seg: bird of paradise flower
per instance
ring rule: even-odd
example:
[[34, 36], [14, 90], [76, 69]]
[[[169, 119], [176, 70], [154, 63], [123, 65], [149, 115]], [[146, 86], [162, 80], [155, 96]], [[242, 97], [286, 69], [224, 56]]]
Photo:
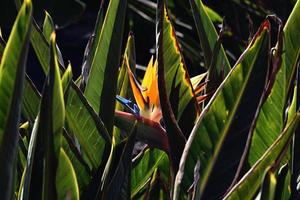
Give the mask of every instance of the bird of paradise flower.
[[[125, 60], [131, 87], [133, 92], [133, 94], [136, 104], [131, 101], [120, 96], [117, 96], [117, 100], [128, 108], [129, 108], [132, 113], [138, 116], [141, 116], [155, 122], [161, 122], [162, 116], [159, 99], [158, 85], [157, 70], [158, 65], [156, 59], [154, 62], [153, 56], [150, 60], [147, 67], [143, 78], [141, 84], [139, 82], [131, 70], [129, 66], [129, 62], [127, 57], [125, 57]], [[208, 95], [202, 94], [205, 88], [207, 82], [202, 82], [206, 76], [207, 73], [204, 73], [191, 78], [191, 82], [196, 95], [197, 101], [200, 105], [207, 97]]]
[[[125, 122], [129, 124], [136, 120], [142, 122], [141, 125], [145, 125], [149, 128], [144, 129], [138, 137], [141, 141], [145, 141], [151, 146], [156, 147], [165, 151], [168, 152], [169, 148], [168, 140], [164, 128], [161, 109], [159, 99], [158, 81], [157, 72], [158, 64], [152, 57], [149, 62], [142, 80], [141, 83], [139, 82], [132, 71], [131, 71], [128, 58], [125, 56], [125, 61], [131, 87], [135, 101], [135, 102], [118, 95], [116, 97], [117, 100], [128, 109], [129, 109], [130, 113], [120, 111], [116, 111], [116, 122], [123, 123]], [[204, 78], [206, 77], [206, 73], [204, 73], [191, 78], [191, 81], [198, 103], [202, 103], [206, 99], [207, 95], [203, 94], [203, 91], [207, 82], [203, 82]], [[130, 129], [128, 125], [128, 132]]]

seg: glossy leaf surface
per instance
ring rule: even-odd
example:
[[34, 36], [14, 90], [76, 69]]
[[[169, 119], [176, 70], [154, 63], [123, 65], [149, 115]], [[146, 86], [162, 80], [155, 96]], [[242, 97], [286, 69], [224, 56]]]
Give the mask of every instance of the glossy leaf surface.
[[264, 175], [264, 171], [267, 167], [272, 165], [283, 151], [288, 145], [300, 120], [300, 114], [298, 113], [293, 119], [290, 123], [285, 129], [278, 137], [276, 140], [268, 149], [263, 155], [253, 166], [245, 175], [231, 190], [226, 196], [225, 199], [238, 199], [253, 198], [258, 188], [260, 187], [261, 181]]
[[91, 67], [87, 83], [84, 94], [90, 103], [93, 108], [99, 115], [103, 121], [109, 133], [113, 132], [112, 131], [113, 125], [113, 120], [115, 105], [115, 98], [117, 86], [117, 78], [121, 55], [121, 48], [126, 7], [127, 1], [125, 0], [114, 0], [110, 2], [108, 8], [102, 27], [98, 44], [94, 44], [97, 46], [95, 52], [94, 58], [91, 62]]
[[32, 5], [31, 1], [25, 1], [22, 6], [14, 23], [12, 30], [1, 59], [0, 70], [0, 97], [1, 101], [0, 110], [0, 162], [2, 163], [0, 167], [0, 175], [1, 179], [0, 184], [0, 199], [12, 199], [13, 180], [15, 175], [16, 157], [18, 141], [18, 131], [21, 108], [21, 99], [23, 92], [23, 84], [25, 77], [25, 69], [29, 44], [29, 37], [32, 19]]
[[250, 44], [237, 63], [225, 79], [201, 114], [186, 144], [184, 152], [181, 159], [180, 170], [177, 174], [174, 197], [179, 198], [179, 187], [185, 191], [193, 181], [193, 170], [197, 161], [199, 159], [201, 163], [200, 176], [200, 193], [202, 194], [205, 188], [213, 167], [219, 154], [223, 143], [228, 133], [230, 126], [233, 122], [236, 111], [243, 95], [248, 81], [253, 71], [258, 68], [267, 66], [268, 44], [268, 37], [269, 25], [268, 21], [265, 21]]

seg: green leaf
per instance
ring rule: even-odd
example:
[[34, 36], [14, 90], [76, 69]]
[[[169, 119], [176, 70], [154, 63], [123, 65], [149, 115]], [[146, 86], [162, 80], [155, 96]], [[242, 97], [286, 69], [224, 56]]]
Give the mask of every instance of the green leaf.
[[[131, 87], [127, 70], [127, 63], [129, 63], [130, 67], [133, 72], [135, 72], [136, 61], [134, 37], [132, 33], [129, 33], [125, 50], [124, 54], [124, 58], [121, 66], [119, 72], [118, 79], [117, 94], [122, 97], [129, 99], [134, 96], [133, 95], [131, 89], [130, 90]], [[119, 129], [115, 127], [114, 130], [114, 134], [118, 144], [119, 141], [121, 136], [119, 135], [121, 134], [120, 129]], [[116, 110], [119, 111], [124, 111], [125, 109], [122, 104], [117, 101], [116, 104]], [[128, 62], [126, 62], [126, 58], [127, 56]], [[116, 124], [116, 118], [115, 120], [115, 126]]]
[[254, 126], [255, 126], [253, 131], [247, 161], [251, 166], [260, 158], [265, 151], [275, 140], [284, 127], [284, 117], [288, 91], [290, 87], [292, 78], [296, 68], [296, 64], [300, 53], [300, 43], [296, 41], [300, 38], [298, 31], [293, 31], [300, 28], [300, 17], [299, 12], [300, 6], [300, 2], [298, 1], [285, 26], [283, 32], [283, 49], [279, 49], [282, 47], [282, 35], [279, 38], [275, 55], [275, 59], [282, 59], [282, 62], [278, 71], [275, 76], [275, 80], [270, 89], [269, 87], [270, 93], [267, 97], [260, 110]]
[[70, 199], [79, 200], [79, 191], [76, 178], [76, 175], [71, 162], [67, 155], [61, 147], [59, 158], [57, 170], [56, 179], [56, 186], [58, 190], [57, 199]]
[[0, 199], [11, 199], [13, 194], [13, 185], [15, 173], [17, 147], [18, 143], [18, 132], [19, 120], [21, 109], [21, 99], [23, 91], [23, 84], [25, 76], [25, 68], [29, 43], [29, 36], [32, 19], [32, 6], [31, 1], [27, 0], [23, 4], [13, 26], [9, 39], [3, 53], [0, 66], [0, 97], [1, 101], [0, 110], [0, 160], [1, 164], [0, 169], [0, 175], [1, 179], [0, 186]]
[[[161, 23], [161, 27], [158, 27], [157, 32], [157, 37], [161, 38], [161, 43], [158, 44], [161, 51], [161, 56], [163, 60], [164, 75], [166, 91], [169, 100], [171, 104], [172, 110], [177, 121], [185, 136], [188, 136], [199, 112], [199, 110], [186, 66], [179, 45], [178, 41], [165, 4], [164, 1], [158, 1], [157, 19], [157, 23]], [[162, 67], [160, 63], [159, 62], [158, 69]], [[159, 90], [160, 92], [161, 87], [159, 85]]]
[[[45, 74], [47, 74], [49, 69], [50, 57], [50, 55], [49, 42], [46, 41], [50, 39], [48, 38], [47, 40], [45, 37], [35, 21], [34, 19], [33, 21], [33, 25], [30, 39], [31, 43], [32, 46], [35, 52], [43, 70]], [[65, 65], [59, 60], [61, 66]]]
[[113, 170], [113, 176], [111, 176], [111, 180], [110, 180], [108, 185], [105, 185], [105, 188], [103, 194], [103, 199], [128, 199], [130, 198], [130, 194], [131, 168], [131, 159], [136, 137], [136, 123], [135, 123], [128, 138], [126, 139], [126, 143], [124, 147], [120, 156], [120, 158], [118, 155], [114, 155], [114, 160], [113, 162], [117, 164], [115, 168], [112, 164], [110, 167], [110, 170]]
[[40, 102], [41, 96], [40, 94], [33, 83], [30, 78], [26, 75], [24, 83], [24, 94], [22, 100], [22, 115], [28, 120], [33, 124], [36, 117], [37, 117], [39, 110], [40, 106]]
[[164, 173], [168, 175], [169, 174], [168, 170], [169, 162], [168, 157], [166, 153], [160, 150], [156, 149], [146, 149], [140, 156], [140, 160], [138, 157], [136, 162], [135, 160], [132, 167], [131, 176], [131, 199], [133, 199], [146, 187], [148, 182], [150, 181], [151, 177], [156, 169], [158, 168], [163, 169], [161, 168], [166, 168]]
[[[51, 17], [47, 11], [45, 11], [45, 17], [43, 25], [43, 34], [48, 44], [50, 41], [51, 34], [54, 30], [55, 32], [55, 26], [53, 21]], [[58, 61], [60, 65], [64, 68], [64, 61], [61, 53], [57, 45], [56, 44], [57, 51]]]
[[[92, 170], [96, 170], [102, 160], [104, 154], [103, 153], [110, 145], [111, 140], [101, 120], [100, 119], [88, 103], [86, 99], [78, 88], [72, 80], [66, 104], [66, 126], [67, 130], [71, 135], [75, 135], [81, 145], [85, 161], [88, 163], [90, 163], [89, 166]], [[38, 59], [43, 69], [46, 74], [49, 68], [50, 56], [50, 51], [49, 46], [43, 34], [35, 22], [34, 22], [31, 37], [31, 43], [36, 53]], [[59, 58], [60, 66], [63, 66], [63, 64]]]
[[289, 124], [292, 119], [293, 119], [297, 112], [297, 101], [298, 95], [297, 91], [298, 91], [297, 83], [296, 81], [293, 92], [293, 97], [291, 101], [291, 103], [288, 109], [287, 124]]
[[298, 1], [297, 1], [285, 25], [283, 30], [284, 34], [283, 49], [282, 60], [282, 64], [281, 68], [284, 68], [286, 71], [286, 77], [287, 83], [285, 84], [286, 88], [290, 87], [292, 83], [293, 75], [295, 73], [296, 69], [297, 62], [299, 58], [300, 52], [300, 44], [299, 40], [300, 36], [299, 30], [300, 26], [300, 2]]
[[157, 19], [156, 36], [157, 40], [156, 42], [158, 66], [158, 84], [159, 98], [162, 114], [168, 137], [170, 149], [169, 155], [171, 160], [171, 163], [174, 173], [178, 170], [179, 163], [186, 139], [187, 136], [193, 125], [199, 111], [198, 107], [188, 73], [185, 66], [175, 34], [174, 30], [168, 15], [166, 5], [164, 0], [159, 0], [157, 4]]
[[104, 12], [105, 10], [103, 4], [104, 6], [104, 1], [101, 1], [100, 8], [97, 15], [97, 19], [95, 25], [94, 32], [93, 30], [93, 35], [91, 36], [90, 37], [85, 50], [84, 55], [84, 60], [82, 66], [82, 70], [81, 77], [79, 77], [79, 80], [81, 80], [81, 86], [82, 84], [85, 88], [86, 85], [90, 70], [92, 61], [94, 60], [95, 54], [99, 41], [103, 23], [104, 19]]
[[253, 166], [235, 186], [231, 189], [224, 199], [242, 199], [249, 199], [253, 197], [260, 186], [262, 178], [264, 174], [264, 170], [269, 166], [273, 164], [283, 151], [289, 144], [300, 119], [300, 113], [298, 113], [291, 122], [285, 129], [278, 137], [275, 141], [267, 150], [263, 155]]
[[[73, 165], [75, 170], [80, 191], [84, 191], [88, 184], [90, 179], [89, 177], [90, 175], [90, 168], [88, 167], [81, 154], [74, 143], [73, 139], [70, 139], [70, 136], [65, 132], [64, 136], [62, 140], [62, 146], [64, 150], [70, 159]], [[23, 98], [22, 113], [26, 118], [28, 120], [32, 123], [34, 123], [35, 119], [38, 114], [40, 105], [40, 95], [35, 87], [29, 78], [30, 77], [26, 77], [24, 92]]]
[[[201, 0], [190, 0], [190, 2], [198, 34], [200, 40], [200, 44], [202, 49], [204, 53], [205, 66], [208, 68], [211, 64], [212, 62], [214, 49], [216, 44], [217, 44], [218, 36], [217, 32]], [[231, 68], [230, 64], [228, 60], [225, 52], [222, 46], [220, 46], [220, 49], [218, 54], [216, 58], [214, 69], [219, 78], [223, 76], [225, 77], [229, 72]]]
[[255, 72], [263, 67], [268, 66], [267, 60], [268, 50], [268, 42], [269, 22], [265, 21], [260, 28], [255, 37], [252, 41], [235, 66], [228, 75], [218, 89], [208, 104], [202, 112], [186, 144], [184, 152], [181, 159], [180, 169], [176, 177], [174, 196], [175, 200], [179, 198], [180, 184], [182, 184], [181, 190], [185, 191], [193, 181], [193, 170], [197, 161], [199, 159], [201, 164], [200, 173], [200, 192], [202, 196], [210, 176], [213, 168], [220, 153], [221, 148], [225, 140], [229, 133], [230, 127], [234, 121], [234, 117], [244, 94], [251, 76], [255, 75]]
[[70, 88], [73, 76], [72, 71], [72, 67], [70, 63], [69, 63], [67, 68], [64, 72], [62, 76], [62, 85], [65, 96], [65, 99], [67, 95], [66, 94], [67, 92]]
[[80, 151], [76, 145], [76, 143], [73, 138], [72, 139], [64, 129], [64, 137], [62, 141], [62, 147], [65, 152], [70, 160], [75, 171], [77, 181], [79, 189], [79, 191], [85, 191], [90, 181], [91, 171], [84, 159]]
[[86, 87], [84, 94], [93, 108], [99, 115], [103, 121], [109, 133], [112, 133], [113, 123], [113, 119], [115, 107], [115, 99], [117, 83], [117, 78], [118, 70], [120, 62], [121, 54], [121, 48], [124, 24], [125, 20], [125, 15], [127, 0], [114, 0], [110, 1], [106, 15], [103, 23], [102, 28], [100, 35], [99, 41], [96, 46], [95, 54], [91, 63], [91, 67]]
[[205, 5], [203, 5], [204, 8], [207, 14], [211, 20], [212, 21], [215, 23], [221, 23], [223, 20], [221, 16], [215, 11], [209, 7]]
[[[51, 114], [50, 114], [52, 126], [50, 131], [54, 132], [53, 133], [54, 139], [54, 150], [57, 158], [59, 158], [60, 150], [61, 146], [62, 130], [63, 125], [64, 127], [65, 115], [65, 103], [64, 103], [62, 83], [60, 73], [58, 59], [58, 55], [56, 47], [56, 36], [54, 31], [51, 36], [50, 41], [51, 54], [49, 76], [47, 81], [46, 79], [46, 87], [42, 97], [42, 101], [43, 103], [43, 98], [47, 98], [48, 106], [50, 106], [50, 110]], [[47, 91], [47, 87], [49, 87], [49, 91]], [[50, 96], [45, 96], [45, 94]]]
[[105, 155], [105, 151], [107, 151], [111, 143], [111, 139], [103, 123], [91, 107], [77, 86], [72, 82], [70, 90], [68, 94], [68, 99], [66, 107], [66, 128], [70, 134], [78, 139], [83, 156], [84, 160], [88, 163], [91, 170], [94, 171], [100, 166], [101, 162], [105, 162], [107, 155]]
[[[136, 60], [135, 49], [135, 43], [133, 33], [130, 32], [128, 37], [126, 46], [124, 54], [124, 58], [122, 63], [118, 77], [118, 83], [117, 90], [117, 94], [120, 95], [120, 96], [128, 99], [133, 96], [130, 89], [130, 83], [127, 70], [127, 63], [125, 57], [127, 57], [129, 64], [129, 66], [132, 72], [135, 73]], [[123, 105], [118, 102], [117, 101], [116, 110], [123, 111], [124, 111]]]
[[53, 21], [51, 17], [47, 11], [45, 11], [45, 17], [43, 25], [43, 33], [48, 43], [50, 42], [50, 37], [53, 31], [55, 30]]
[[56, 175], [55, 173], [58, 169], [59, 158], [61, 149], [62, 129], [64, 124], [65, 114], [65, 109], [61, 79], [59, 69], [55, 38], [55, 33], [52, 33], [51, 38], [51, 58], [49, 74], [46, 80], [43, 91], [39, 116], [37, 118], [31, 135], [27, 158], [27, 163], [23, 190], [21, 198], [26, 199], [37, 198], [50, 199], [54, 199], [58, 193], [63, 192], [61, 189], [56, 187], [55, 179]]

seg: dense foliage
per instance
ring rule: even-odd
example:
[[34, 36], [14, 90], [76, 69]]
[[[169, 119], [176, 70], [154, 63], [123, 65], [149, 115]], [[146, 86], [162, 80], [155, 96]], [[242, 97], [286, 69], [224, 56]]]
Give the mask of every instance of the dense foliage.
[[[284, 23], [274, 15], [267, 16], [249, 42], [237, 60], [228, 57], [231, 53], [222, 46], [223, 36], [229, 33], [224, 22], [218, 32], [213, 22], [223, 22], [222, 18], [199, 0], [189, 0], [193, 22], [200, 42], [195, 52], [194, 41], [186, 45], [180, 32], [175, 31], [172, 14], [165, 0], [131, 2], [127, 5], [127, 0], [110, 0], [108, 5], [101, 4], [94, 30], [87, 45], [82, 66], [82, 73], [78, 78], [73, 76], [71, 62], [66, 66], [62, 54], [56, 41], [55, 24], [47, 11], [41, 28], [33, 17], [33, 6], [31, 0], [22, 2], [16, 1], [18, 13], [7, 41], [0, 35], [0, 199], [230, 199], [300, 199], [299, 180], [300, 170], [298, 125], [300, 121], [298, 87], [300, 44], [300, 1], [296, 1], [292, 12]], [[146, 13], [155, 13], [156, 39], [155, 52], [141, 77], [137, 72], [142, 66], [137, 67], [134, 33], [130, 31], [125, 45], [123, 40], [127, 8], [137, 11], [142, 10]], [[27, 58], [30, 43], [46, 76], [41, 93], [26, 72]], [[183, 56], [193, 61], [194, 53], [201, 62], [202, 70], [191, 70]], [[205, 71], [198, 74], [194, 72]]]

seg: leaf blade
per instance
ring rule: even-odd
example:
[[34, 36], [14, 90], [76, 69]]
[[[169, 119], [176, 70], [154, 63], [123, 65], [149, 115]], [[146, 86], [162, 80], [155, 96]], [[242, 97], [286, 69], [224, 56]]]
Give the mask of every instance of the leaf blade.
[[[260, 181], [264, 175], [263, 170], [275, 162], [277, 158], [283, 150], [288, 144], [300, 120], [300, 115], [298, 112], [291, 122], [279, 136], [276, 140], [268, 149], [264, 154], [247, 173], [229, 192], [225, 197], [225, 199], [239, 199], [239, 196], [242, 196], [246, 198], [245, 194], [250, 198], [254, 195], [256, 190], [260, 187]], [[247, 193], [248, 190], [248, 195]]]
[[[25, 1], [22, 6], [14, 24], [8, 41], [3, 53], [3, 56], [1, 60], [0, 71], [0, 95], [1, 99], [0, 118], [0, 161], [4, 164], [0, 166], [0, 173], [1, 179], [0, 186], [1, 198], [6, 199], [10, 199], [12, 194], [12, 188], [15, 165], [15, 156], [17, 151], [18, 133], [18, 126], [20, 113], [21, 99], [23, 88], [23, 84], [25, 76], [25, 66], [27, 57], [30, 26], [31, 28], [32, 6], [31, 1]], [[7, 148], [7, 144], [9, 144], [10, 148]]]
[[[183, 188], [188, 188], [188, 184], [192, 184], [192, 174], [196, 161], [199, 159], [201, 163], [200, 176], [202, 177], [200, 183], [200, 193], [203, 194], [205, 188], [211, 173], [213, 167], [219, 154], [224, 141], [228, 134], [229, 128], [232, 123], [239, 104], [245, 91], [246, 86], [251, 74], [254, 69], [267, 66], [267, 61], [265, 58], [268, 54], [268, 40], [269, 22], [265, 21], [247, 49], [234, 67], [225, 79], [208, 104], [201, 114], [186, 144], [184, 152], [181, 159], [180, 170], [177, 174], [174, 194], [174, 198], [179, 198], [179, 186], [183, 180]], [[183, 170], [187, 171], [188, 175], [183, 176]]]
[[115, 99], [117, 83], [117, 76], [120, 58], [121, 51], [121, 47], [124, 24], [125, 16], [125, 9], [127, 2], [126, 0], [113, 0], [115, 1], [110, 1], [106, 15], [103, 23], [98, 45], [96, 44], [95, 56], [91, 63], [90, 75], [89, 76], [84, 94], [94, 109], [99, 115], [103, 121], [109, 133], [113, 132], [112, 131], [113, 125], [113, 120], [115, 105]]

